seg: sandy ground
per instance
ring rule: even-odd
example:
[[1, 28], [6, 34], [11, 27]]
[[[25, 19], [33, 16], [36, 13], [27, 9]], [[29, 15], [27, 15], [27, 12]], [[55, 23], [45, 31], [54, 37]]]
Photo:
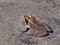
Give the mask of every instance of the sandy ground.
[[[60, 45], [60, 0], [0, 0], [0, 45]], [[28, 36], [24, 34], [25, 35], [21, 36], [21, 31], [24, 30], [24, 23], [22, 17], [24, 15], [34, 15], [38, 21], [44, 22], [50, 25], [54, 32], [48, 36], [46, 37], [40, 37]]]

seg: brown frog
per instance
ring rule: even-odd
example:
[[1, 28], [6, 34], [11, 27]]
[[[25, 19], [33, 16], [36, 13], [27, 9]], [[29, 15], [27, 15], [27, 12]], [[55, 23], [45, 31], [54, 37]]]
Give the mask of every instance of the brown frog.
[[[26, 27], [25, 25], [26, 29], [26, 30], [22, 32], [24, 32], [28, 35], [33, 36], [39, 36], [44, 37], [49, 35], [49, 32], [53, 32], [52, 29], [46, 24], [42, 24], [44, 23], [39, 22], [35, 19], [36, 18], [31, 15], [27, 16], [28, 15], [25, 15], [23, 16], [24, 20]], [[48, 30], [46, 27], [50, 28], [51, 30]], [[46, 25], [48, 26], [45, 26]], [[33, 29], [30, 29], [31, 28]]]

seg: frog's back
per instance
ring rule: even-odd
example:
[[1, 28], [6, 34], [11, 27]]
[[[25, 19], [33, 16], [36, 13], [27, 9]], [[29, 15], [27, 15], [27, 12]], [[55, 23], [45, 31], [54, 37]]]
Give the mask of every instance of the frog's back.
[[37, 28], [42, 25], [33, 17], [30, 17], [28, 21], [29, 21], [29, 25], [33, 27]]

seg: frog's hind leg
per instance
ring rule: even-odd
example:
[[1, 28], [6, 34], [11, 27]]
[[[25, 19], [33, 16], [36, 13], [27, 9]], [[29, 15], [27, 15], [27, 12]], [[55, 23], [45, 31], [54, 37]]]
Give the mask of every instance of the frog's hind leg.
[[48, 33], [53, 33], [53, 30], [48, 24], [44, 23], [44, 24], [46, 28]]
[[49, 32], [46, 32], [48, 33], [42, 36], [39, 37], [45, 37], [49, 35]]

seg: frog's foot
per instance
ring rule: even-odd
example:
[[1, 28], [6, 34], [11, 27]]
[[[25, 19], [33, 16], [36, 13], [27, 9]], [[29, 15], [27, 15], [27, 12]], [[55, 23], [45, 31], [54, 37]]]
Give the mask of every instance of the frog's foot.
[[45, 27], [48, 31], [46, 32], [53, 33], [53, 30], [48, 24], [44, 23]]
[[28, 30], [30, 31], [26, 32], [27, 35], [32, 36], [40, 37], [44, 37], [49, 35], [49, 33], [42, 30]]

